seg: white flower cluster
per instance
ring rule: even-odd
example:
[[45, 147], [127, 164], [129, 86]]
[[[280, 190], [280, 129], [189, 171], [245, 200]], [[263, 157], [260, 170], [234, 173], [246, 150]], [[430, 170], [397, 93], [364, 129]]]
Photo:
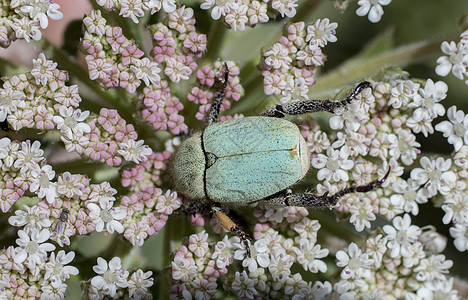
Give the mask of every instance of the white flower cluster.
[[[331, 292], [331, 282], [317, 282], [313, 284], [303, 279], [300, 273], [294, 273], [292, 268], [295, 263], [309, 273], [323, 273], [327, 271], [327, 264], [323, 261], [329, 254], [328, 249], [324, 249], [317, 242], [317, 233], [320, 228], [318, 221], [307, 218], [307, 209], [295, 207], [293, 208], [280, 209], [266, 214], [271, 217], [262, 219], [262, 223], [256, 225], [256, 240], [250, 247], [251, 256], [248, 257], [243, 244], [237, 236], [231, 237], [226, 236], [212, 247], [208, 242], [209, 235], [204, 231], [190, 236], [188, 246], [183, 246], [176, 252], [172, 265], [172, 277], [175, 283], [171, 294], [172, 298], [190, 298], [190, 296], [201, 299], [208, 299], [217, 291], [219, 281], [223, 283], [224, 289], [233, 292], [238, 298], [247, 299], [253, 299], [257, 297], [285, 299], [294, 297], [300, 299], [313, 295], [316, 300]], [[294, 234], [287, 237], [283, 234], [269, 227], [265, 222], [284, 219], [288, 218], [289, 222], [285, 222]], [[236, 260], [241, 261], [242, 268], [235, 272], [228, 271], [227, 267], [234, 264]], [[226, 275], [221, 280], [217, 280], [221, 275]], [[264, 215], [264, 211], [257, 211], [257, 213]]]
[[13, 297], [14, 281], [19, 282], [26, 278], [29, 278], [28, 283], [30, 290], [36, 290], [35, 297], [43, 299], [58, 298], [63, 298], [67, 288], [65, 281], [72, 275], [77, 275], [79, 272], [76, 267], [67, 265], [74, 259], [75, 253], [71, 251], [67, 253], [63, 250], [57, 252], [53, 252], [56, 248], [53, 244], [48, 242], [54, 235], [53, 229], [55, 222], [51, 221], [56, 218], [50, 216], [50, 212], [37, 206], [29, 207], [24, 205], [22, 210], [16, 210], [15, 216], [11, 216], [8, 221], [13, 226], [24, 227], [18, 231], [17, 247], [11, 246], [0, 251], [0, 264], [2, 269], [9, 271], [10, 279], [4, 290], [2, 287], [2, 295], [8, 298]]
[[160, 11], [162, 7], [164, 11], [168, 13], [173, 12], [176, 8], [175, 0], [113, 0], [97, 0], [96, 3], [104, 8], [108, 10], [115, 10], [119, 12], [119, 15], [125, 18], [131, 18], [134, 23], [139, 23], [139, 18], [143, 17], [146, 11], [150, 11], [151, 15], [159, 11]]
[[[445, 242], [432, 232], [425, 232], [417, 226], [411, 224], [411, 219], [407, 213], [402, 217], [395, 217], [392, 225], [385, 225], [383, 229], [384, 233], [367, 239], [365, 247], [361, 250], [355, 243], [351, 243], [345, 251], [341, 250], [336, 253], [337, 266], [343, 268], [340, 275], [341, 280], [334, 284], [334, 291], [339, 295], [340, 299], [379, 299], [384, 297], [390, 299], [434, 299], [435, 295], [448, 299], [458, 299], [457, 292], [453, 287], [453, 280], [446, 275], [453, 262], [440, 253], [445, 248]], [[432, 246], [438, 243], [442, 245], [437, 249]], [[401, 284], [395, 285], [394, 280], [398, 279]]]
[[[449, 108], [447, 112], [448, 120], [432, 126], [434, 119], [445, 114], [445, 109], [441, 102], [446, 98], [448, 87], [443, 81], [435, 82], [429, 79], [423, 85], [406, 79], [398, 79], [390, 82], [374, 83], [373, 90], [369, 89], [365, 90], [345, 109], [338, 110], [330, 119], [330, 128], [343, 131], [327, 135], [318, 128], [309, 129], [312, 133], [307, 135], [307, 141], [313, 151], [311, 162], [312, 167], [317, 170], [317, 179], [325, 182], [317, 186], [318, 194], [328, 192], [332, 194], [344, 187], [346, 182], [353, 181], [361, 185], [375, 180], [375, 174], [379, 174], [380, 179], [391, 166], [391, 173], [381, 189], [364, 194], [355, 194], [344, 196], [336, 209], [350, 214], [350, 221], [358, 232], [370, 227], [377, 213], [390, 220], [404, 212], [416, 215], [420, 212], [418, 206], [432, 199], [446, 212], [442, 221], [446, 224], [452, 222], [456, 225], [450, 231], [455, 240], [455, 244], [460, 251], [468, 251], [468, 236], [464, 230], [468, 227], [468, 198], [465, 191], [468, 183], [462, 178], [466, 178], [468, 151], [468, 116], [454, 106]], [[416, 134], [421, 133], [425, 136], [434, 133], [434, 129], [441, 131], [455, 150], [452, 157], [419, 156], [421, 144], [416, 140]], [[418, 162], [420, 167], [414, 166], [407, 180], [400, 178], [405, 166], [410, 166]], [[383, 165], [377, 165], [365, 159], [368, 157], [375, 157], [383, 160]], [[386, 121], [391, 122], [392, 127], [387, 126]], [[323, 144], [332, 146], [323, 148]]]
[[96, 266], [93, 266], [93, 269], [98, 275], [92, 278], [88, 288], [85, 292], [90, 299], [101, 299], [105, 295], [109, 296], [113, 299], [123, 298], [136, 299], [152, 299], [151, 293], [147, 290], [153, 285], [152, 271], [144, 272], [140, 269], [135, 270], [131, 275], [129, 271], [123, 268], [122, 267], [120, 257], [114, 257], [108, 262], [104, 259], [98, 256]]
[[385, 6], [391, 3], [392, 0], [359, 0], [358, 3], [359, 7], [356, 11], [357, 16], [363, 16], [368, 15], [368, 18], [370, 22], [375, 23], [379, 22], [383, 15], [383, 10], [382, 6]]
[[263, 23], [268, 22], [269, 16], [267, 12], [271, 4], [271, 8], [282, 16], [292, 17], [296, 14], [297, 0], [274, 0], [270, 1], [244, 0], [240, 1], [224, 0], [204, 0], [200, 7], [206, 10], [211, 9], [211, 16], [215, 21], [223, 17], [225, 22], [235, 31], [244, 31], [246, 26], [250, 26], [252, 27], [259, 23]]
[[336, 34], [337, 23], [331, 21], [327, 18], [316, 20], [314, 24], [307, 25], [303, 22], [293, 23], [288, 26], [287, 31], [287, 35], [283, 36], [263, 53], [263, 62], [260, 66], [264, 77], [264, 90], [266, 95], [281, 95], [280, 103], [284, 103], [293, 101], [308, 100], [309, 87], [315, 82], [314, 75], [317, 67], [322, 66], [325, 60], [325, 56], [321, 49], [326, 45], [337, 41]]
[[0, 5], [0, 11], [2, 11], [2, 15], [0, 18], [0, 47], [8, 47], [11, 42], [10, 38], [14, 35], [18, 39], [23, 39], [29, 43], [31, 39], [36, 41], [40, 40], [42, 36], [41, 29], [47, 28], [49, 24], [49, 18], [53, 20], [58, 20], [62, 19], [63, 15], [59, 10], [60, 6], [53, 1], [49, 0], [13, 0], [11, 1], [2, 1]]
[[457, 78], [461, 80], [465, 80], [465, 82], [468, 86], [468, 30], [467, 30], [460, 34], [461, 38], [459, 42], [452, 41], [448, 42], [444, 41], [441, 45], [441, 50], [445, 55], [438, 58], [437, 61], [438, 65], [435, 70], [436, 74], [440, 76], [447, 76], [450, 72]]

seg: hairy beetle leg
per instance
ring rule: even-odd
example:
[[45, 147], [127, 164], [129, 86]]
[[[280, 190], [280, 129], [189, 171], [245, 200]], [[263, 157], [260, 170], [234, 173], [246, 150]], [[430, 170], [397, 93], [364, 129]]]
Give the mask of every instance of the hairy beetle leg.
[[286, 115], [298, 115], [316, 112], [324, 111], [334, 113], [336, 109], [347, 105], [353, 100], [357, 97], [357, 95], [367, 88], [371, 88], [371, 82], [365, 81], [359, 84], [349, 96], [345, 99], [341, 101], [319, 100], [308, 100], [297, 102], [289, 103], [281, 105], [276, 105], [271, 107], [262, 113], [263, 116], [267, 116], [271, 117], [282, 118]]
[[189, 202], [188, 205], [179, 209], [178, 212], [181, 212], [186, 215], [194, 215], [199, 212], [204, 211], [206, 211], [209, 207], [210, 206], [208, 202], [204, 201], [195, 201], [193, 202]]
[[226, 90], [228, 83], [229, 71], [227, 63], [225, 61], [224, 65], [225, 69], [224, 74], [224, 81], [223, 81], [221, 89], [215, 97], [210, 109], [208, 123], [208, 125], [215, 123], [218, 121], [221, 106], [224, 99]]
[[360, 186], [353, 186], [343, 189], [339, 191], [333, 195], [329, 196], [327, 191], [324, 195], [318, 195], [307, 193], [291, 194], [293, 193], [281, 192], [274, 197], [267, 199], [261, 201], [267, 205], [274, 206], [298, 206], [310, 208], [326, 208], [334, 206], [342, 196], [352, 193], [359, 192], [365, 193], [370, 191], [383, 184], [389, 175], [391, 169], [389, 169], [382, 179], [370, 182], [369, 184]]
[[251, 258], [250, 247], [250, 241], [247, 234], [219, 207], [213, 205], [212, 210], [213, 214], [215, 215], [223, 227], [230, 232], [235, 235], [239, 237], [245, 248], [247, 257]]

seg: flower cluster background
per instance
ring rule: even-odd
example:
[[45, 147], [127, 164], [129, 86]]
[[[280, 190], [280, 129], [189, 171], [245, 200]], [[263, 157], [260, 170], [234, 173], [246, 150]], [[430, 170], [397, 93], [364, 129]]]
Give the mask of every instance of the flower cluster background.
[[[166, 0], [100, 0], [90, 1], [0, 0], [0, 299], [123, 299], [224, 299], [229, 296], [244, 299], [468, 299], [468, 114], [468, 3], [457, 1], [347, 0], [210, 0], [188, 1]], [[170, 162], [179, 144], [192, 133], [205, 128], [212, 101], [223, 85], [226, 67], [229, 73], [219, 122], [260, 114], [271, 105], [318, 99], [342, 100], [364, 79], [372, 84], [348, 105], [331, 114], [325, 112], [286, 118], [297, 124], [311, 154], [311, 167], [304, 180], [291, 187], [292, 192], [333, 193], [352, 185], [365, 185], [390, 173], [383, 185], [367, 193], [346, 194], [334, 207], [319, 209], [299, 207], [273, 208], [262, 202], [244, 207], [223, 207], [251, 237], [250, 257], [239, 237], [227, 232], [208, 210], [186, 216], [183, 211], [191, 201], [174, 189]]]

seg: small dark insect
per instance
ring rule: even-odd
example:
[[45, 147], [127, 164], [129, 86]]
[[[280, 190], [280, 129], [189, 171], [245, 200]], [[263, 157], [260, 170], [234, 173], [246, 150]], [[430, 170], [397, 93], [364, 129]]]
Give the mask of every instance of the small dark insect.
[[58, 221], [56, 225], [55, 231], [57, 238], [61, 238], [62, 237], [67, 225], [68, 215], [69, 217], [69, 211], [67, 208], [63, 208], [58, 219]]

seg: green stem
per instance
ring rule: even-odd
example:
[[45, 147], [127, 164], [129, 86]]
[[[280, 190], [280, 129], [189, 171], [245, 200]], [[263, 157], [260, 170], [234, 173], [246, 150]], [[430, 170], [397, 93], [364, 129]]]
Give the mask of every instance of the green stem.
[[220, 45], [224, 42], [224, 38], [226, 33], [226, 28], [225, 24], [219, 21], [213, 21], [209, 32], [207, 35], [207, 50], [204, 58], [208, 61], [212, 60], [217, 57], [221, 48]]
[[24, 70], [24, 72], [27, 72], [27, 69], [21, 66], [15, 64], [9, 61], [4, 59], [5, 58], [0, 57], [0, 73], [3, 77], [4, 76], [8, 74], [11, 73], [17, 74], [20, 70]]

